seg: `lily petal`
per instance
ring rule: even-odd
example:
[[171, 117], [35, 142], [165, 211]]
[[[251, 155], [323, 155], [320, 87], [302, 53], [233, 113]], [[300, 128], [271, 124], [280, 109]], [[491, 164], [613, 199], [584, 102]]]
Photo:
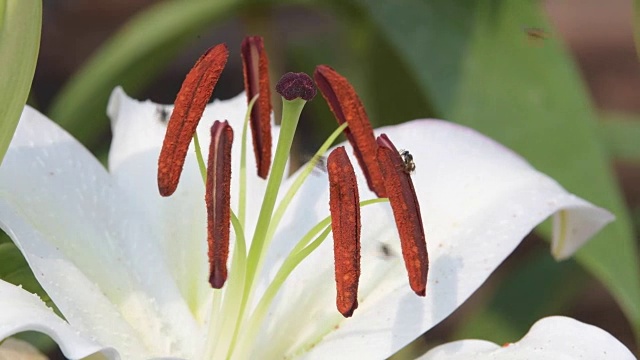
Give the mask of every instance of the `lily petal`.
[[491, 342], [479, 340], [461, 340], [436, 347], [423, 356], [418, 360], [459, 360], [466, 359], [489, 360], [523, 360], [527, 359], [548, 360], [567, 360], [571, 359], [590, 360], [631, 360], [635, 359], [632, 353], [621, 343], [607, 332], [597, 327], [580, 322], [570, 318], [557, 316], [542, 319], [535, 323], [530, 330], [520, 341], [501, 347]]
[[[117, 349], [124, 358], [131, 359], [160, 355], [189, 354], [200, 339], [199, 330], [170, 275], [155, 239], [156, 232], [138, 206], [113, 180], [95, 158], [79, 143], [55, 124], [33, 109], [26, 106], [0, 172], [0, 225], [11, 237], [24, 255], [38, 280], [68, 321], [82, 336], [93, 339], [103, 346], [111, 346]], [[157, 279], [166, 279], [162, 284]]]
[[[154, 224], [160, 224], [160, 238], [156, 240], [162, 244], [164, 255], [183, 296], [198, 319], [203, 322], [208, 309], [204, 307], [211, 293], [208, 283], [209, 269], [207, 255], [206, 214], [204, 203], [204, 187], [195, 156], [194, 144], [189, 150], [178, 189], [171, 197], [164, 198], [159, 195], [157, 187], [157, 175], [158, 158], [166, 130], [166, 123], [163, 119], [162, 110], [171, 113], [173, 106], [156, 104], [150, 101], [138, 101], [129, 97], [118, 87], [112, 93], [107, 112], [111, 120], [113, 138], [109, 156], [109, 167], [116, 183], [137, 199]], [[208, 156], [208, 144], [210, 140], [210, 128], [215, 120], [227, 120], [234, 129], [239, 140], [247, 109], [246, 95], [242, 93], [235, 97], [224, 101], [216, 100], [207, 106], [198, 127], [198, 133], [204, 159]], [[247, 135], [247, 199], [263, 199], [267, 182], [255, 175], [256, 164], [252, 152], [251, 136]], [[238, 179], [241, 149], [241, 141], [234, 141], [232, 152], [232, 208], [237, 210], [238, 190]], [[247, 241], [251, 239], [259, 211], [259, 206], [248, 206], [247, 211], [247, 224], [245, 231]], [[277, 142], [279, 127], [273, 126], [273, 142]]]
[[[422, 212], [429, 255], [431, 261], [425, 299], [415, 296], [409, 286], [401, 255], [397, 231], [388, 204], [373, 205], [362, 209], [362, 265], [358, 309], [350, 319], [343, 319], [332, 305], [335, 294], [333, 282], [331, 244], [327, 240], [298, 267], [284, 285], [265, 328], [266, 333], [274, 335], [257, 347], [254, 354], [275, 354], [304, 355], [310, 359], [364, 357], [383, 358], [389, 356], [445, 318], [468, 298], [536, 225], [557, 212], [565, 213], [564, 232], [552, 240], [556, 250], [562, 244], [561, 256], [567, 256], [613, 218], [611, 214], [567, 192], [553, 180], [537, 171], [512, 151], [468, 128], [438, 120], [419, 120], [397, 126], [378, 129], [376, 133], [387, 133], [397, 146], [411, 150], [418, 170], [412, 175]], [[273, 267], [293, 246], [291, 239], [298, 239], [312, 226], [327, 215], [328, 194], [326, 180], [315, 178], [306, 183], [283, 221], [283, 231], [276, 235], [268, 263]], [[364, 177], [359, 173], [361, 199], [375, 196], [366, 189]], [[293, 343], [285, 338], [295, 332], [299, 341]]]
[[[107, 357], [116, 358], [116, 353], [113, 349], [105, 348], [79, 335], [70, 325], [60, 318], [37, 296], [7, 282], [0, 280], [0, 340], [21, 332], [28, 331], [38, 331], [46, 334], [58, 343], [65, 356], [72, 359], [79, 359], [101, 351]], [[7, 359], [16, 357], [7, 348], [0, 352], [0, 359]]]

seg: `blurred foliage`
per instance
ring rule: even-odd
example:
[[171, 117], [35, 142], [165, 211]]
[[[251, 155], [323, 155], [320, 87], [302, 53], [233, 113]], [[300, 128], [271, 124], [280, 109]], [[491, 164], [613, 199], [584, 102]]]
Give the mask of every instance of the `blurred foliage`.
[[601, 130], [608, 152], [616, 159], [636, 162], [640, 163], [640, 117], [633, 115], [613, 113], [608, 113], [601, 116], [602, 120], [600, 124]]
[[40, 42], [40, 38], [42, 15], [42, 4], [40, 0], [23, 0], [19, 1], [5, 0], [0, 0], [0, 67], [2, 74], [0, 81], [0, 164], [11, 140], [29, 93], [35, 70]]
[[[394, 124], [414, 118], [431, 116], [449, 119], [475, 128], [517, 151], [537, 168], [553, 177], [569, 190], [615, 213], [617, 220], [579, 252], [574, 260], [557, 264], [548, 255], [535, 252], [504, 280], [484, 307], [470, 316], [467, 323], [459, 328], [456, 336], [480, 336], [498, 342], [510, 341], [521, 336], [538, 317], [567, 310], [584, 287], [588, 276], [578, 264], [602, 282], [617, 300], [636, 332], [636, 340], [640, 332], [640, 278], [637, 246], [629, 215], [611, 169], [611, 157], [639, 161], [638, 141], [640, 130], [638, 123], [610, 115], [600, 125], [575, 66], [536, 2], [527, 0], [457, 0], [359, 0], [319, 2], [287, 0], [278, 2], [278, 7], [290, 4], [332, 13], [339, 21], [335, 33], [321, 35], [311, 41], [277, 44], [278, 49], [301, 70], [311, 72], [316, 63], [329, 63], [350, 78], [361, 94], [373, 121], [378, 125]], [[105, 43], [59, 93], [51, 108], [50, 116], [86, 144], [103, 149], [98, 137], [109, 126], [104, 114], [110, 91], [120, 83], [131, 94], [140, 93], [182, 49], [193, 43], [197, 33], [223, 19], [236, 15], [249, 23], [258, 19], [264, 29], [264, 8], [272, 5], [263, 1], [191, 1], [171, 0], [155, 4], [134, 17]], [[12, 244], [0, 244], [0, 275], [13, 274], [6, 278], [33, 284], [24, 264]], [[317, 118], [330, 116], [322, 102], [312, 102], [308, 110]], [[279, 53], [271, 64], [281, 73], [285, 65]], [[329, 129], [313, 128], [308, 133], [328, 133]], [[272, 34], [266, 45], [280, 40]], [[31, 291], [43, 294], [42, 289], [32, 286]], [[541, 227], [540, 233], [548, 235], [548, 227]], [[538, 30], [550, 36], [534, 36]]]
[[636, 46], [636, 51], [639, 61], [640, 59], [640, 0], [634, 0], [634, 14], [633, 18], [634, 26], [634, 38]]
[[130, 94], [136, 94], [142, 89], [175, 57], [179, 50], [189, 45], [199, 31], [213, 22], [228, 16], [237, 6], [238, 1], [228, 0], [206, 1], [177, 1], [162, 2], [150, 7], [123, 26], [78, 72], [62, 90], [54, 101], [49, 113], [50, 117], [58, 122], [83, 143], [90, 145], [96, 145], [97, 138], [108, 125], [105, 112], [107, 102], [113, 88], [120, 85]]

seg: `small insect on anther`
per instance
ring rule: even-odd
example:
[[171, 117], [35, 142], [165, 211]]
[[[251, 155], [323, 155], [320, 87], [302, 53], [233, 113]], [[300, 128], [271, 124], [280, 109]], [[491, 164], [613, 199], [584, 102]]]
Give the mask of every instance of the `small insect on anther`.
[[159, 105], [156, 108], [156, 113], [158, 118], [162, 123], [166, 123], [168, 121], [171, 114], [171, 113], [165, 106]]
[[403, 163], [403, 169], [406, 174], [410, 174], [414, 172], [416, 168], [416, 167], [415, 163], [413, 159], [413, 155], [407, 150], [402, 150], [402, 148], [399, 152], [401, 157], [402, 157]]

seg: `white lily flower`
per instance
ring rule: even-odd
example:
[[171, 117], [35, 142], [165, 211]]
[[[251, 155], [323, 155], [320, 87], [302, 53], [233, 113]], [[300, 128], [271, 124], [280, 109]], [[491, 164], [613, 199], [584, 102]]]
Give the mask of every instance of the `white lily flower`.
[[[111, 359], [198, 358], [219, 350], [233, 358], [298, 358], [313, 359], [386, 358], [438, 323], [460, 306], [538, 223], [553, 215], [556, 222], [551, 251], [557, 259], [567, 258], [614, 217], [608, 212], [572, 195], [513, 152], [470, 129], [440, 120], [419, 120], [376, 130], [388, 134], [398, 145], [411, 150], [417, 169], [412, 176], [421, 206], [430, 261], [426, 297], [417, 297], [409, 287], [395, 224], [388, 202], [362, 208], [362, 265], [358, 308], [351, 318], [344, 318], [336, 311], [332, 245], [325, 241], [295, 268], [280, 289], [264, 318], [257, 322], [248, 321], [285, 258], [306, 232], [329, 214], [326, 174], [311, 174], [290, 204], [269, 246], [262, 271], [256, 274], [252, 297], [243, 316], [227, 311], [234, 300], [231, 288], [238, 274], [231, 266], [228, 281], [221, 291], [209, 288], [204, 189], [193, 151], [189, 152], [177, 192], [170, 198], [159, 197], [156, 179], [159, 152], [166, 129], [164, 113], [172, 108], [128, 98], [119, 87], [112, 95], [108, 109], [114, 135], [107, 170], [75, 139], [39, 112], [26, 106], [0, 172], [0, 224], [21, 250], [37, 278], [64, 317], [64, 321], [35, 296], [13, 285], [0, 281], [0, 340], [27, 329], [42, 332], [54, 338], [68, 358], [77, 359], [99, 352]], [[207, 107], [198, 129], [200, 139], [207, 139], [214, 119], [227, 119], [234, 129], [241, 130], [247, 106], [245, 94], [226, 101], [216, 101]], [[267, 182], [247, 170], [247, 211], [244, 239], [251, 240]], [[232, 153], [232, 208], [237, 209], [240, 141], [234, 141]], [[374, 198], [358, 169], [361, 198]], [[295, 176], [283, 182], [281, 194], [290, 187]], [[255, 158], [247, 156], [247, 169], [255, 169]], [[275, 127], [274, 144], [279, 136]]]
[[542, 319], [536, 322], [525, 336], [519, 341], [515, 343], [509, 343], [502, 346], [483, 340], [461, 340], [438, 346], [419, 358], [419, 360], [461, 360], [465, 359], [484, 360], [526, 360], [530, 359], [545, 360], [579, 359], [584, 360], [631, 360], [635, 358], [631, 352], [613, 336], [601, 329], [567, 317], [555, 316]]

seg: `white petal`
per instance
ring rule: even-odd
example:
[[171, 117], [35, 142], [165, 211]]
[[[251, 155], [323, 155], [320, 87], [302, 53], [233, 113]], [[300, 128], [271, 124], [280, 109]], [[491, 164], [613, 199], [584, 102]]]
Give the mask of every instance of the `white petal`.
[[[277, 334], [261, 344], [254, 354], [273, 351], [300, 355], [306, 352], [305, 358], [338, 358], [369, 357], [382, 358], [390, 355], [442, 320], [462, 304], [535, 226], [554, 213], [563, 210], [572, 221], [565, 224], [564, 255], [569, 254], [613, 218], [610, 213], [568, 193], [553, 180], [535, 170], [516, 154], [470, 129], [442, 121], [424, 120], [381, 129], [377, 133], [386, 132], [397, 147], [411, 150], [417, 166], [413, 179], [421, 207], [427, 237], [430, 265], [426, 298], [416, 296], [409, 287], [394, 221], [388, 204], [372, 205], [362, 210], [362, 275], [359, 288], [359, 307], [351, 319], [342, 319], [335, 308], [335, 299], [332, 246], [330, 238], [294, 272], [279, 296], [279, 301], [265, 330], [270, 334]], [[274, 243], [270, 264], [288, 252], [294, 242], [328, 213], [328, 194], [326, 180], [316, 178], [307, 183], [285, 219], [282, 232]], [[375, 196], [362, 187], [365, 182], [360, 175], [361, 201]], [[296, 342], [286, 341], [290, 333], [298, 334]]]
[[460, 360], [464, 359], [491, 360], [525, 360], [529, 359], [544, 360], [591, 360], [631, 360], [635, 358], [631, 352], [620, 342], [604, 330], [566, 317], [551, 317], [542, 319], [535, 323], [527, 334], [522, 340], [504, 347], [486, 341], [476, 340], [461, 340], [436, 347], [420, 358], [420, 360]]
[[0, 225], [9, 234], [25, 256], [36, 277], [72, 326], [87, 337], [95, 338], [101, 345], [115, 347], [126, 358], [141, 358], [147, 353], [162, 355], [189, 353], [200, 339], [197, 326], [172, 279], [156, 242], [156, 233], [137, 204], [122, 191], [96, 159], [73, 138], [41, 114], [26, 107], [0, 171]]
[[[103, 347], [96, 343], [82, 336], [66, 322], [60, 318], [40, 300], [37, 296], [4, 281], [0, 280], [0, 340], [15, 334], [26, 331], [37, 331], [48, 335], [58, 344], [66, 357], [73, 359], [79, 359], [101, 351], [107, 357], [113, 359], [119, 358], [115, 350]], [[0, 359], [9, 354], [2, 350], [0, 354]]]
[[[170, 114], [174, 106], [156, 104], [149, 101], [142, 102], [129, 98], [120, 88], [116, 88], [111, 96], [108, 113], [112, 121], [113, 139], [109, 157], [109, 167], [117, 183], [138, 199], [160, 229], [162, 246], [174, 277], [193, 311], [201, 310], [211, 292], [208, 283], [208, 267], [206, 235], [206, 214], [204, 200], [204, 187], [195, 156], [194, 144], [191, 145], [177, 191], [172, 197], [162, 198], [157, 191], [157, 167], [159, 154], [166, 130], [166, 123], [161, 117], [161, 109], [166, 109]], [[228, 120], [234, 131], [234, 140], [232, 152], [232, 208], [237, 209], [239, 171], [242, 128], [247, 108], [246, 94], [242, 93], [232, 99], [221, 101], [217, 100], [207, 106], [198, 127], [198, 133], [205, 163], [207, 158], [210, 139], [210, 128], [215, 120]], [[266, 181], [257, 177], [250, 132], [247, 136], [247, 198], [249, 202], [247, 209], [247, 227], [245, 233], [250, 241], [259, 210], [257, 202], [263, 198]], [[277, 142], [279, 128], [273, 126], [273, 144]], [[206, 310], [199, 313], [202, 317]]]

